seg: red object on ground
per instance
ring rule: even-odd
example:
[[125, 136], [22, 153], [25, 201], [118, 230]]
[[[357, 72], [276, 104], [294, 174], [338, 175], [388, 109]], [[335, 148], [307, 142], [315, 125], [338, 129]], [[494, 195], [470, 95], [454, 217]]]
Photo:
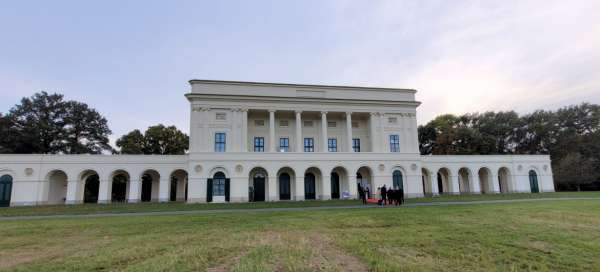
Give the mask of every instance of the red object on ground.
[[376, 204], [378, 204], [378, 199], [373, 198], [369, 198], [368, 200], [367, 198], [367, 203]]

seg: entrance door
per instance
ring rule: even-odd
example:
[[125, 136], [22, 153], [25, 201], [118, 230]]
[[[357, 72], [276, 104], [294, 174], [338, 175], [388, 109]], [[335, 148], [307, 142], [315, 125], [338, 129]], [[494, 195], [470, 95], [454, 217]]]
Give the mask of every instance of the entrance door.
[[152, 197], [152, 179], [148, 176], [144, 176], [142, 179], [141, 199], [142, 202], [150, 202]]
[[444, 193], [443, 186], [443, 180], [441, 174], [438, 173], [437, 176], [437, 180], [438, 190], [439, 194], [443, 194]]
[[261, 201], [265, 201], [265, 177], [263, 176], [258, 176], [258, 175], [253, 178], [254, 196], [254, 201], [256, 202]]
[[0, 207], [6, 207], [10, 206], [12, 187], [13, 180], [11, 176], [9, 175], [3, 175], [0, 179]]
[[331, 198], [334, 199], [339, 199], [340, 197], [340, 185], [339, 176], [336, 172], [332, 172], [331, 175]]
[[532, 169], [529, 173], [530, 186], [532, 194], [533, 193], [539, 193], [538, 181], [537, 177], [537, 173], [533, 170]]
[[305, 191], [305, 199], [309, 200], [312, 199], [316, 199], [316, 184], [315, 179], [316, 181], [314, 174], [310, 173], [309, 173], [307, 174], [306, 174], [304, 179]]
[[279, 176], [279, 186], [280, 196], [280, 200], [289, 200], [291, 199], [290, 182], [290, 178], [289, 174], [285, 173], [284, 173]]

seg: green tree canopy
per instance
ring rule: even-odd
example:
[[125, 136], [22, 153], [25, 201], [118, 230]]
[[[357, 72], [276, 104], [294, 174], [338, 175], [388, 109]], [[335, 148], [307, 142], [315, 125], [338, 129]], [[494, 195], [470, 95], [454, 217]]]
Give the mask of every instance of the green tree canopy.
[[149, 154], [176, 155], [185, 154], [189, 146], [189, 137], [174, 126], [165, 127], [164, 125], [160, 124], [159, 125], [151, 126], [142, 134], [140, 130], [134, 130], [123, 136], [116, 141], [116, 145], [120, 148], [120, 153], [125, 154]]
[[96, 154], [112, 150], [109, 144], [108, 136], [111, 132], [108, 127], [107, 120], [94, 109], [90, 108], [84, 103], [73, 101], [65, 101], [63, 95], [41, 92], [35, 94], [31, 97], [26, 97], [22, 99], [20, 104], [15, 105], [6, 116], [7, 120], [3, 121], [3, 133], [7, 133], [10, 137], [11, 144], [4, 147], [6, 153], [67, 154]]

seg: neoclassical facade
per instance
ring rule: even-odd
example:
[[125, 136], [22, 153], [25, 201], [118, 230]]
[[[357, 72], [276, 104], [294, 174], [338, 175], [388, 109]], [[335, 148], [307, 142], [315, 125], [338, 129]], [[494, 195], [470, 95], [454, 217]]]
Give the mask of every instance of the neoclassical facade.
[[128, 202], [152, 201], [223, 202], [323, 200], [357, 198], [358, 185], [373, 191], [382, 186], [402, 188], [407, 197], [447, 194], [533, 193], [555, 191], [549, 156], [517, 155], [423, 156], [419, 155], [416, 110], [420, 103], [415, 100], [415, 90], [403, 89], [199, 80], [190, 80], [191, 92], [185, 95], [190, 103], [190, 149], [188, 155], [0, 155], [0, 205], [26, 205]]

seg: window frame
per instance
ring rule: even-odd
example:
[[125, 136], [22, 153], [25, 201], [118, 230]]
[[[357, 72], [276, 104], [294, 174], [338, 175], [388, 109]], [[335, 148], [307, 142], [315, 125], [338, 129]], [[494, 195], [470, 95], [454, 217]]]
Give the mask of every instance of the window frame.
[[[215, 144], [214, 148], [215, 152], [226, 152], [226, 133], [224, 132], [215, 132]], [[223, 136], [221, 137], [218, 136]], [[221, 138], [222, 138], [222, 142], [221, 139]]]
[[328, 138], [328, 152], [337, 152], [337, 138]]
[[314, 152], [314, 138], [310, 137], [304, 138], [304, 142], [303, 140], [304, 146], [304, 152]]
[[[255, 152], [265, 152], [264, 145], [264, 137], [256, 136], [255, 138], [254, 136], [253, 145], [254, 145], [253, 150]], [[258, 146], [257, 143], [257, 139], [258, 141]]]
[[400, 152], [400, 148], [399, 135], [395, 134], [394, 134], [389, 135], [390, 152], [395, 152], [393, 153]]
[[355, 152], [361, 152], [360, 147], [360, 138], [353, 138], [352, 141], [352, 151]]
[[[282, 152], [289, 152], [289, 137], [280, 137], [279, 140], [279, 151]], [[282, 143], [285, 143], [285, 145], [282, 145]]]

